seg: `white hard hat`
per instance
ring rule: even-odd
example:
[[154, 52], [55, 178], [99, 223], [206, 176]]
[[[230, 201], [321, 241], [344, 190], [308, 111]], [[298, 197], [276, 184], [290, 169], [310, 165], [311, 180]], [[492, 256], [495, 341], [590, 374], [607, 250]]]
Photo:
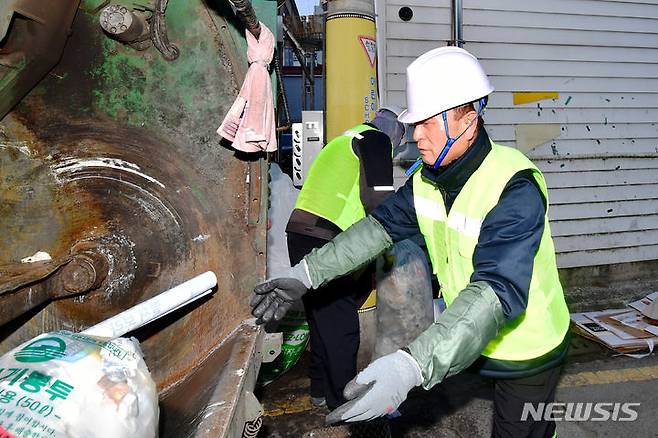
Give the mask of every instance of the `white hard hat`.
[[398, 118], [401, 122], [413, 124], [450, 109], [479, 99], [489, 95], [494, 89], [478, 60], [466, 50], [456, 47], [441, 47], [427, 52], [416, 59], [407, 68], [407, 86], [406, 90], [407, 102], [407, 110], [402, 112]]

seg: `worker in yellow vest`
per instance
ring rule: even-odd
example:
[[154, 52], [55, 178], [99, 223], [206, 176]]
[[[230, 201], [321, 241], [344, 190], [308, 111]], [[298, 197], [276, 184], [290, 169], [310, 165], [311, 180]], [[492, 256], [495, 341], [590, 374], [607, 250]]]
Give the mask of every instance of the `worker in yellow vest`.
[[[321, 247], [335, 236], [363, 218], [394, 192], [392, 159], [394, 146], [398, 146], [405, 134], [404, 124], [396, 120], [402, 109], [392, 106], [379, 108], [373, 120], [353, 127], [326, 144], [311, 165], [286, 228], [290, 261], [293, 266], [313, 249]], [[302, 299], [308, 321], [311, 355], [309, 374], [312, 404], [334, 409], [344, 403], [343, 390], [346, 384], [356, 376], [356, 362], [359, 345], [359, 326], [358, 309], [372, 289], [372, 271], [367, 269], [355, 275], [345, 276], [327, 284], [316, 294], [305, 295]]]
[[374, 361], [345, 386], [344, 396], [350, 401], [328, 414], [327, 423], [365, 421], [394, 412], [416, 385], [428, 389], [477, 362], [482, 374], [495, 378], [493, 437], [551, 437], [556, 433], [553, 421], [521, 420], [525, 403], [547, 403], [553, 401], [561, 364], [568, 348], [569, 315], [558, 274], [548, 218], [548, 195], [544, 177], [534, 164], [517, 150], [495, 144], [487, 135], [481, 116], [489, 95], [495, 90], [477, 59], [462, 48], [442, 47], [423, 54], [407, 67], [407, 109], [398, 120], [415, 124], [414, 135], [421, 157], [408, 182], [364, 219], [337, 236], [330, 243], [306, 256], [286, 277], [256, 285], [253, 313], [265, 318], [280, 318], [279, 305], [367, 262], [399, 240], [420, 229], [426, 241], [432, 265], [447, 307], [434, 323], [406, 347]]

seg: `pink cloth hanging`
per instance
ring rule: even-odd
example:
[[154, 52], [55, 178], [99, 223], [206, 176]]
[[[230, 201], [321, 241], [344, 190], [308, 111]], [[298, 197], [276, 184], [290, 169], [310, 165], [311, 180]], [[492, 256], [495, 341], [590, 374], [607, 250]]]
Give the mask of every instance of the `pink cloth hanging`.
[[248, 31], [246, 31], [246, 38], [248, 46], [247, 53], [249, 67], [239, 94], [217, 131], [219, 135], [230, 141], [235, 149], [246, 152], [258, 152], [262, 151], [271, 152], [277, 149], [273, 100], [270, 76], [267, 68], [272, 60], [274, 52], [275, 38], [271, 31], [261, 22], [260, 24], [261, 32], [258, 40]]

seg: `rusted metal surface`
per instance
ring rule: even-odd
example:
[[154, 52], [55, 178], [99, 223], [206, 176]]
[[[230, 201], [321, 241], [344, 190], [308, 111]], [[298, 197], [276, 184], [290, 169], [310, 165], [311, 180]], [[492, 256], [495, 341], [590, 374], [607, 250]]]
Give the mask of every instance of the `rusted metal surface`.
[[55, 272], [63, 265], [69, 262], [70, 258], [63, 258], [58, 260], [41, 261], [28, 264], [22, 263], [0, 266], [0, 296], [7, 293], [14, 291], [19, 288], [43, 281], [49, 276]]
[[100, 20], [100, 24], [104, 31], [111, 35], [113, 38], [126, 43], [138, 42], [150, 38], [150, 28], [145, 16], [141, 13], [135, 12], [130, 10], [124, 6], [113, 4], [101, 10]]
[[61, 281], [62, 289], [68, 293], [77, 294], [98, 288], [106, 278], [109, 268], [109, 264], [105, 255], [100, 252], [89, 251], [73, 256], [71, 261], [61, 269], [58, 275]]
[[4, 266], [0, 266], [0, 326], [18, 317], [50, 300], [81, 294], [100, 287], [108, 272], [108, 262], [105, 255], [98, 251], [87, 250], [87, 251], [57, 260], [44, 262], [26, 263]]
[[[228, 337], [217, 350], [213, 351], [194, 371], [161, 394], [161, 406], [163, 413], [161, 423], [163, 431], [162, 437], [183, 438], [194, 436], [201, 438], [211, 438], [229, 436], [233, 437], [242, 436], [242, 429], [234, 430], [244, 422], [230, 420], [244, 415], [240, 410], [240, 399], [243, 395], [244, 390], [254, 386], [261, 360], [258, 349], [263, 333], [251, 324], [244, 324]], [[189, 432], [195, 430], [195, 435]]]
[[80, 0], [60, 0], [54, 1], [32, 0], [11, 0], [0, 6], [0, 117], [4, 116], [58, 61], [62, 53], [72, 21]]
[[[242, 30], [229, 27], [215, 28], [216, 23], [231, 23], [201, 2], [172, 2], [167, 9], [168, 33], [183, 49], [175, 62], [165, 62], [154, 48], [139, 52], [107, 38], [98, 27], [99, 9], [85, 5], [78, 13], [62, 60], [32, 93], [0, 122], [0, 231], [0, 266], [14, 263], [42, 249], [56, 259], [69, 256], [72, 249], [93, 245], [107, 262], [107, 274], [95, 291], [36, 308], [0, 328], [0, 354], [44, 331], [60, 329], [79, 331], [209, 269], [218, 275], [218, 291], [201, 302], [173, 313], [133, 334], [141, 341], [145, 359], [160, 390], [166, 395], [204, 368], [210, 377], [217, 367], [205, 368], [209, 357], [235, 354], [227, 341], [250, 315], [247, 299], [253, 285], [265, 275], [265, 186], [261, 181], [266, 171], [263, 159], [242, 160], [222, 144], [215, 131], [231, 103], [243, 78], [235, 73], [246, 68], [245, 52], [236, 50]], [[198, 421], [220, 425], [227, 420], [217, 415], [185, 422], [185, 432], [179, 435], [167, 431], [183, 413], [163, 403], [163, 436], [194, 436]], [[93, 261], [83, 261], [66, 283], [75, 290], [100, 278]], [[198, 387], [223, 381], [221, 377], [213, 383], [209, 377], [186, 389], [194, 394]], [[194, 412], [192, 404], [185, 412]]]

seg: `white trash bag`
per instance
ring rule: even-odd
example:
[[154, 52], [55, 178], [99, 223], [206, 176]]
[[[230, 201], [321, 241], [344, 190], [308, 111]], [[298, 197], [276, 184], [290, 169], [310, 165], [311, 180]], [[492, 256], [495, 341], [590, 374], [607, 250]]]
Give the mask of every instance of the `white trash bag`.
[[216, 274], [208, 271], [134, 306], [79, 333], [61, 330], [40, 335], [22, 344], [0, 358], [0, 438], [154, 438], [157, 434], [159, 414], [157, 388], [143, 359], [139, 343], [135, 338], [126, 338], [122, 336], [212, 293], [217, 284]]
[[55, 331], [38, 336], [14, 349], [0, 358], [0, 438], [11, 437], [24, 438], [154, 438], [157, 434], [159, 412], [156, 386], [142, 357], [142, 352], [136, 339], [120, 338], [110, 339], [64, 331]]
[[269, 171], [270, 179], [269, 185], [270, 197], [270, 205], [268, 216], [270, 221], [267, 233], [267, 278], [276, 278], [286, 273], [290, 269], [290, 264], [287, 241], [286, 228], [289, 218], [294, 208], [300, 190], [295, 188], [291, 179], [288, 175], [284, 173], [276, 163], [272, 163]]

